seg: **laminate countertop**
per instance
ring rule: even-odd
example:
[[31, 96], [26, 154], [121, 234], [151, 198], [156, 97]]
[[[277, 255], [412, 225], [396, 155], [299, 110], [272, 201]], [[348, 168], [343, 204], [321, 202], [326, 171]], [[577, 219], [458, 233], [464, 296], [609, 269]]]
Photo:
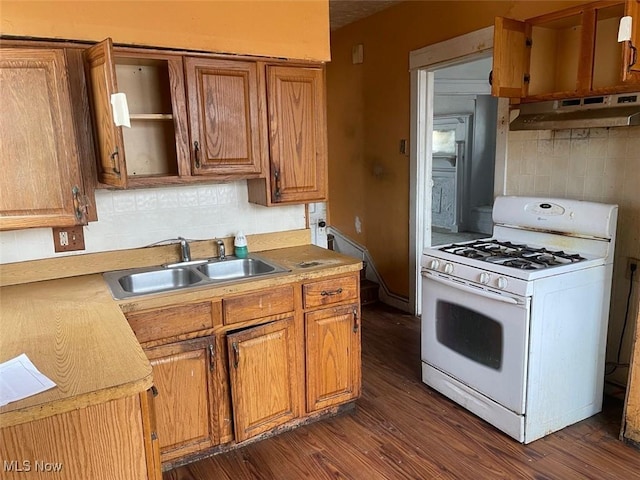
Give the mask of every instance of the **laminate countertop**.
[[293, 282], [358, 271], [361, 267], [360, 260], [349, 257], [311, 245], [305, 245], [259, 252], [260, 256], [280, 264], [291, 271], [259, 279], [234, 282], [166, 293], [140, 296], [124, 300], [115, 300], [101, 274], [93, 274], [0, 287], [0, 363], [25, 352], [40, 371], [56, 383], [56, 387], [0, 408], [0, 426], [6, 427], [140, 393], [152, 386], [152, 369], [123, 312], [162, 306], [177, 302], [228, 295]]

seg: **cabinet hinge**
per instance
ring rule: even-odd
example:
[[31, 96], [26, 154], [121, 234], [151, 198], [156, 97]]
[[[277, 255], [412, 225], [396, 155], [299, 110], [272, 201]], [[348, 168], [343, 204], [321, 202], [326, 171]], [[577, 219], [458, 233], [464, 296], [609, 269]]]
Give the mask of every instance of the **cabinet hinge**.
[[530, 82], [530, 75], [528, 74], [524, 74], [523, 80], [525, 84], [529, 84]]
[[85, 216], [88, 210], [88, 206], [89, 204], [87, 196], [81, 193], [78, 186], [73, 186], [72, 189], [73, 205], [75, 216], [78, 221], [84, 221]]
[[274, 196], [277, 202], [280, 198], [281, 196], [280, 179], [280, 171], [277, 167], [274, 171], [275, 187], [275, 188]]
[[239, 364], [239, 347], [237, 342], [233, 342], [232, 344], [232, 348], [234, 357], [233, 365], [235, 369], [237, 369]]
[[532, 39], [530, 38], [526, 38], [525, 41], [525, 45], [527, 48], [531, 48], [533, 44]]
[[210, 371], [214, 371], [215, 367], [215, 352], [216, 348], [215, 347], [215, 343], [212, 343], [208, 345], [209, 353], [209, 363]]

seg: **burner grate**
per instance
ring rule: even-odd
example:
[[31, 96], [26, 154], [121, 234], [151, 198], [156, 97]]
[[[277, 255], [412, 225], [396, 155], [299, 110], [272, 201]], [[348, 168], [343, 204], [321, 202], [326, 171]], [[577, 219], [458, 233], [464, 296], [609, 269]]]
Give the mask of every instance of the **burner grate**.
[[439, 248], [440, 250], [464, 257], [503, 265], [524, 270], [532, 270], [564, 265], [581, 261], [586, 259], [578, 254], [566, 253], [561, 250], [552, 250], [542, 247], [534, 247], [523, 244], [519, 244], [507, 241], [490, 240], [478, 240], [466, 243], [453, 244]]

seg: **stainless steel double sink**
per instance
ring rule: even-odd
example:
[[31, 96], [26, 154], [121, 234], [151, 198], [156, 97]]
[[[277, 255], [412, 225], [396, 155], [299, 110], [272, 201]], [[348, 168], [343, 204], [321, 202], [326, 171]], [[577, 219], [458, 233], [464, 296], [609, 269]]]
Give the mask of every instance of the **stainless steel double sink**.
[[148, 294], [178, 290], [206, 285], [217, 284], [270, 275], [290, 271], [282, 267], [252, 254], [247, 258], [238, 258], [230, 256], [222, 260], [218, 259], [200, 260], [153, 267], [147, 267], [107, 272], [103, 275], [115, 299], [121, 299]]

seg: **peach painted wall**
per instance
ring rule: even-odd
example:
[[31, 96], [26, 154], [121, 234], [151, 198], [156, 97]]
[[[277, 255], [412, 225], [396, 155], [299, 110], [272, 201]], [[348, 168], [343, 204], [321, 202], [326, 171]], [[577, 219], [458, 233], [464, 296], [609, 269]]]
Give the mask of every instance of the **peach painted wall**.
[[[331, 61], [327, 70], [327, 85], [329, 136], [329, 218], [331, 224], [368, 249], [382, 278], [393, 293], [407, 298], [409, 287], [408, 247], [409, 217], [409, 157], [398, 152], [400, 139], [409, 139], [410, 123], [410, 95], [409, 52], [416, 49], [492, 25], [496, 15], [523, 19], [586, 2], [540, 1], [411, 1], [402, 3], [331, 33]], [[364, 44], [364, 64], [351, 65], [351, 48], [357, 44]], [[355, 227], [356, 216], [363, 225], [358, 233]]]
[[66, 1], [60, 0], [38, 1], [19, 1], [1, 0], [0, 5], [0, 31], [6, 35], [14, 35], [99, 41], [109, 36], [117, 43], [144, 45], [317, 60], [329, 61], [329, 31], [328, 0], [287, 1], [283, 0], [149, 1]]

